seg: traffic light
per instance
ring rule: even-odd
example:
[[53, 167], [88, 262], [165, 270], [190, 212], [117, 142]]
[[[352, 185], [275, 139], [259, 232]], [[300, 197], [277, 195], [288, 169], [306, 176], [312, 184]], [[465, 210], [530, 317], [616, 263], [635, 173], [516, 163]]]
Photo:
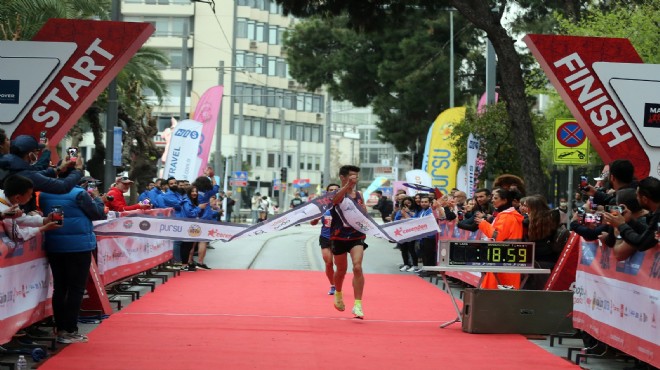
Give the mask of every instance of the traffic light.
[[281, 170], [281, 174], [280, 179], [282, 183], [286, 183], [287, 181], [287, 169], [286, 167], [282, 167]]

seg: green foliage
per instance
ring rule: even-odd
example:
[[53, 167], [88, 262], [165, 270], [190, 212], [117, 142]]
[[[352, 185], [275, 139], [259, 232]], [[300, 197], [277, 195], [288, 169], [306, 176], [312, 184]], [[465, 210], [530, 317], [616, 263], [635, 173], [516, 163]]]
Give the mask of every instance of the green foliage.
[[660, 0], [646, 0], [641, 2], [612, 2], [612, 8], [605, 10], [598, 8], [592, 9], [577, 23], [558, 15], [559, 33], [564, 34], [586, 36], [599, 36], [628, 38], [631, 42], [645, 63], [654, 64], [660, 63], [660, 25]]
[[[519, 152], [516, 133], [511, 130], [511, 123], [506, 108], [506, 103], [501, 102], [490, 106], [480, 115], [472, 108], [467, 109], [465, 119], [454, 127], [452, 135], [452, 145], [456, 150], [457, 163], [466, 163], [467, 157], [467, 140], [471, 132], [479, 142], [481, 153], [486, 153], [486, 164], [480, 176], [480, 180], [493, 179], [503, 173], [514, 174], [524, 178], [527, 173], [526, 169], [521, 168], [520, 156], [525, 154]], [[532, 115], [536, 142], [544, 154], [544, 148], [548, 143], [552, 146], [551, 138], [553, 126], [549, 126], [543, 117]], [[546, 156], [542, 155], [543, 168], [548, 168], [547, 164], [551, 163]]]
[[88, 19], [109, 19], [109, 15], [111, 0], [2, 0], [0, 3], [0, 39], [5, 40], [30, 40], [42, 27], [48, 19], [53, 18]]
[[[357, 106], [371, 105], [380, 120], [378, 124], [382, 140], [393, 143], [402, 152], [417, 139], [424, 143], [429, 125], [438, 114], [449, 107], [449, 14], [443, 10], [402, 5], [397, 16], [383, 17], [368, 27], [357, 30], [351, 24], [351, 17], [342, 14], [335, 16], [316, 16], [305, 20], [286, 33], [284, 42], [291, 76], [311, 90], [325, 85], [336, 100], [346, 100]], [[455, 87], [456, 105], [461, 105], [474, 91], [483, 92], [483, 80], [470, 69], [483, 62], [483, 57], [470, 52], [481, 42], [471, 26], [455, 12], [454, 16], [455, 62]], [[457, 66], [467, 66], [462, 72]]]

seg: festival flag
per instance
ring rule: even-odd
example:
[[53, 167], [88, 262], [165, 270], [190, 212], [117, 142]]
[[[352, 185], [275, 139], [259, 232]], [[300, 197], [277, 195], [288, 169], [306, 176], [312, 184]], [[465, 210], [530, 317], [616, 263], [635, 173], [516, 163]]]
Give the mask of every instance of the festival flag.
[[448, 194], [452, 188], [456, 187], [456, 177], [458, 166], [455, 156], [455, 150], [451, 145], [451, 137], [453, 130], [453, 126], [465, 118], [465, 107], [449, 108], [438, 115], [433, 125], [433, 132], [429, 148], [428, 163], [425, 169], [433, 180], [431, 186], [437, 188], [444, 194]]
[[215, 132], [223, 94], [223, 86], [215, 86], [208, 89], [201, 97], [194, 112], [193, 120], [202, 123], [202, 129], [198, 153], [198, 160], [195, 169], [197, 176], [203, 176], [204, 169], [206, 168], [210, 154], [212, 140]]
[[174, 177], [178, 180], [183, 180], [194, 181], [197, 176], [196, 168], [198, 149], [200, 143], [202, 127], [202, 123], [192, 120], [185, 120], [178, 123], [170, 141], [170, 146], [164, 170], [163, 178]]

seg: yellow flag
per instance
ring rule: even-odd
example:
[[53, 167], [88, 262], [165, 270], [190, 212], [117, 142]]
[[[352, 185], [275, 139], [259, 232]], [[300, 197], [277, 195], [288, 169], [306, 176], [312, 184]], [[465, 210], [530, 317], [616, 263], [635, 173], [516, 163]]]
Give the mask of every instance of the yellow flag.
[[456, 187], [456, 179], [458, 167], [455, 154], [455, 150], [451, 145], [451, 137], [454, 125], [464, 119], [466, 110], [465, 107], [458, 107], [448, 109], [439, 114], [434, 123], [428, 153], [428, 160], [426, 170], [432, 178], [432, 186], [440, 189], [443, 194], [447, 194], [451, 189]]

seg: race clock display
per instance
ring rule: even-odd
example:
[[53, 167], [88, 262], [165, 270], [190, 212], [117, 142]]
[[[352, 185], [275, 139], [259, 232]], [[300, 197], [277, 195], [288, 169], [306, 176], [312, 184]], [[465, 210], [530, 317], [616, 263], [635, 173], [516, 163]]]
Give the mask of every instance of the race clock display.
[[534, 268], [534, 243], [524, 242], [501, 242], [479, 241], [449, 241], [447, 250], [444, 255], [448, 257], [447, 264], [453, 266], [477, 266], [510, 267]]

